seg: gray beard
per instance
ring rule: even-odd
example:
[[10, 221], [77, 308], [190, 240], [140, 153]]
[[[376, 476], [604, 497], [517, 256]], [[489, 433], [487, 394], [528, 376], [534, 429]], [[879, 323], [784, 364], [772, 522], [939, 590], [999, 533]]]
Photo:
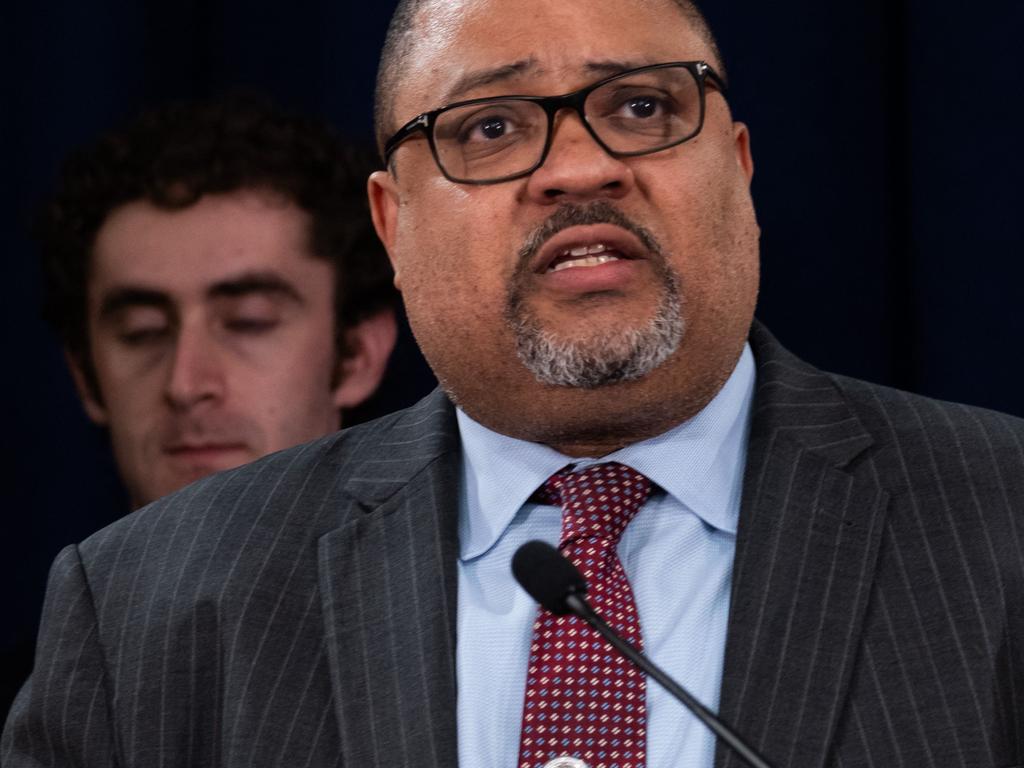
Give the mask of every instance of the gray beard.
[[554, 386], [590, 389], [644, 378], [663, 363], [678, 349], [685, 330], [678, 276], [669, 269], [661, 249], [651, 235], [605, 202], [585, 207], [568, 206], [556, 214], [528, 240], [520, 255], [520, 263], [525, 264], [533, 253], [552, 235], [568, 226], [608, 221], [633, 231], [645, 243], [652, 257], [652, 263], [662, 283], [661, 299], [653, 317], [643, 326], [619, 328], [598, 338], [568, 339], [544, 328], [527, 305], [521, 280], [514, 280], [508, 292], [505, 309], [505, 320], [514, 333], [517, 355], [524, 365], [541, 383]]
[[517, 356], [541, 383], [556, 386], [592, 389], [615, 383], [632, 381], [645, 377], [669, 358], [678, 348], [684, 333], [684, 327], [678, 290], [666, 290], [655, 315], [640, 328], [621, 328], [600, 338], [580, 339], [564, 339], [541, 327], [536, 318], [522, 306], [509, 322], [515, 334]]

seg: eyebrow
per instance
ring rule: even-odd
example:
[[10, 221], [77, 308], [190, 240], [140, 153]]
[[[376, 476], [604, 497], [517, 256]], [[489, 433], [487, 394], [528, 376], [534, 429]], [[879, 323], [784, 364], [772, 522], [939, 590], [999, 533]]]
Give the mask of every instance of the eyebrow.
[[207, 297], [212, 298], [235, 298], [255, 294], [276, 295], [293, 301], [300, 304], [305, 304], [304, 299], [295, 287], [289, 282], [274, 272], [249, 272], [238, 276], [215, 283], [207, 291]]
[[536, 60], [532, 57], [496, 67], [476, 70], [461, 76], [444, 94], [443, 103], [450, 103], [458, 100], [471, 91], [483, 86], [506, 81], [520, 75], [537, 66]]
[[[442, 103], [450, 104], [461, 99], [477, 88], [508, 81], [525, 74], [531, 70], [542, 71], [534, 56], [511, 63], [495, 67], [472, 71], [462, 76], [445, 92]], [[657, 62], [634, 60], [609, 60], [586, 61], [583, 68], [588, 72], [601, 76], [608, 76]]]
[[609, 59], [605, 60], [588, 61], [584, 66], [587, 71], [600, 76], [609, 76], [661, 62], [655, 61], [634, 59], [626, 60], [616, 60]]
[[[240, 275], [216, 282], [206, 290], [206, 295], [209, 299], [242, 297], [255, 294], [276, 295], [301, 304], [305, 303], [304, 299], [292, 284], [274, 272], [247, 272]], [[135, 307], [150, 307], [170, 312], [174, 302], [167, 292], [146, 287], [128, 285], [112, 289], [102, 300], [99, 312], [100, 319], [109, 319], [124, 310]]]

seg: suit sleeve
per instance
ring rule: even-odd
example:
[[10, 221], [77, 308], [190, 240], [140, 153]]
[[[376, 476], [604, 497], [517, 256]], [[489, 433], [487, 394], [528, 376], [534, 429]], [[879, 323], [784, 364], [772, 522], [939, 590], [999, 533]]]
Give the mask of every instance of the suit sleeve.
[[10, 711], [0, 745], [0, 762], [6, 768], [34, 768], [38, 766], [118, 766], [111, 716], [109, 680], [103, 650], [100, 644], [95, 606], [77, 546], [73, 545], [62, 550], [52, 566], [44, 606], [33, 672], [18, 695]]

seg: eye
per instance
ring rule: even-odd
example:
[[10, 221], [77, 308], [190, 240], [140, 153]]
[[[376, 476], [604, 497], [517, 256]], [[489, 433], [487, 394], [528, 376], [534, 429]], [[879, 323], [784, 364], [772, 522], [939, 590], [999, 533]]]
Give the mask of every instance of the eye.
[[632, 151], [645, 148], [644, 144], [670, 142], [674, 137], [685, 135], [690, 128], [679, 93], [668, 88], [655, 85], [626, 82], [613, 84], [594, 92], [587, 104], [588, 116], [597, 130], [603, 132], [603, 137], [619, 150]]
[[459, 147], [461, 152], [471, 148], [482, 148], [488, 145], [505, 146], [529, 137], [536, 124], [544, 120], [544, 112], [531, 102], [510, 100], [472, 104], [456, 107], [446, 112], [439, 118], [434, 130], [435, 140], [443, 146]]
[[504, 119], [497, 117], [490, 117], [480, 122], [475, 129], [483, 139], [496, 139], [502, 137], [506, 132], [506, 123]]
[[520, 130], [521, 126], [512, 115], [500, 113], [482, 113], [463, 120], [455, 138], [462, 144], [477, 142], [487, 142], [510, 138]]
[[136, 306], [121, 310], [114, 319], [114, 329], [115, 335], [119, 342], [127, 346], [141, 346], [159, 342], [167, 338], [172, 331], [170, 319], [165, 311], [159, 308], [146, 306]]
[[650, 96], [642, 96], [631, 99], [623, 105], [623, 110], [632, 115], [639, 118], [648, 118], [653, 116], [662, 105], [654, 98]]
[[148, 328], [138, 328], [121, 330], [118, 334], [118, 338], [121, 343], [127, 346], [141, 346], [158, 342], [167, 337], [169, 329], [166, 327], [152, 327]]
[[280, 321], [276, 317], [272, 318], [268, 317], [238, 317], [227, 319], [224, 324], [228, 330], [236, 333], [256, 335], [268, 332], [272, 330], [278, 326]]
[[675, 114], [674, 100], [668, 97], [653, 93], [625, 94], [610, 106], [608, 117], [623, 120], [647, 120], [653, 118], [662, 118]]
[[281, 324], [284, 316], [283, 297], [273, 293], [257, 292], [235, 297], [226, 297], [219, 302], [216, 309], [216, 315], [222, 327], [229, 333], [244, 336], [257, 336], [271, 332]]

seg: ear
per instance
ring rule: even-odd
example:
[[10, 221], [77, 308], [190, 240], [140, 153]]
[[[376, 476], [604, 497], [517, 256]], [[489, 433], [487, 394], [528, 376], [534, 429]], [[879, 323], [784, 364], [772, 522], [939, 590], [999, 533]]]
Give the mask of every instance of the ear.
[[748, 128], [743, 122], [734, 122], [733, 129], [734, 145], [737, 163], [746, 178], [748, 186], [752, 178], [754, 169], [751, 150], [750, 137], [750, 133]]
[[394, 273], [394, 285], [400, 290], [401, 272], [395, 256], [394, 247], [400, 201], [399, 193], [393, 176], [388, 171], [376, 171], [368, 178], [367, 187], [372, 220], [378, 236], [387, 251]]
[[351, 408], [363, 402], [376, 390], [382, 378], [397, 337], [397, 324], [394, 311], [389, 308], [372, 315], [346, 331], [346, 340], [350, 354], [339, 362], [337, 376], [338, 383], [333, 392], [333, 402], [339, 408]]
[[109, 426], [109, 416], [96, 388], [86, 374], [81, 360], [65, 349], [64, 356], [73, 380], [75, 388], [79, 396], [86, 414], [91, 421], [100, 426]]

